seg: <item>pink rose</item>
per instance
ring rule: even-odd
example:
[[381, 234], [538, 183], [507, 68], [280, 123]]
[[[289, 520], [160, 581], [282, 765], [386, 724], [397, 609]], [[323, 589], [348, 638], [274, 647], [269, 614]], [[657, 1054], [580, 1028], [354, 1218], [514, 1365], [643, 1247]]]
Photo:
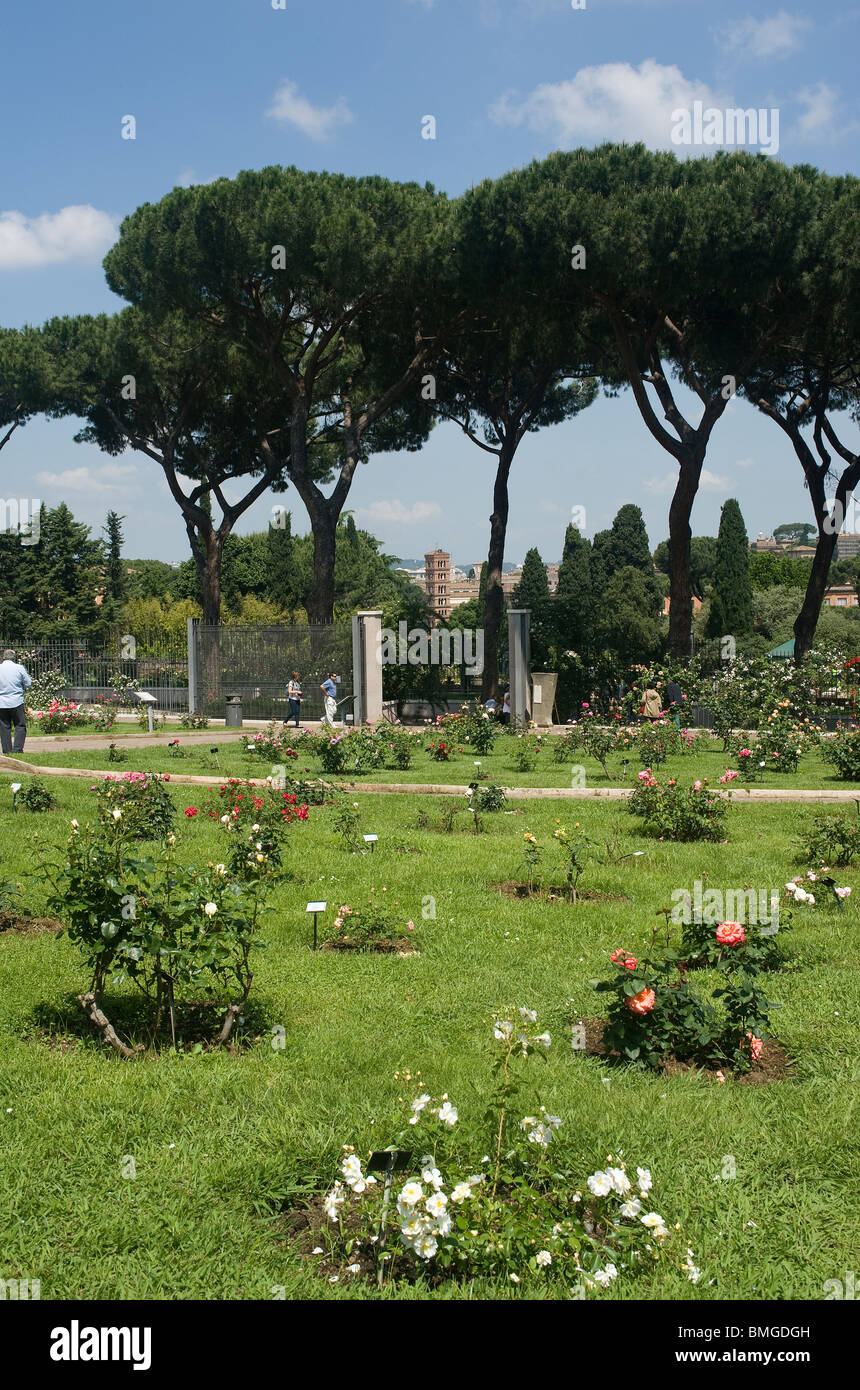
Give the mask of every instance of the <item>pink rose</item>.
[[741, 944], [745, 941], [745, 933], [742, 925], [736, 922], [727, 921], [720, 924], [716, 929], [716, 940], [720, 945], [735, 946]]
[[653, 1010], [655, 1002], [655, 993], [653, 989], [645, 988], [633, 996], [627, 999], [627, 1005], [630, 1010], [636, 1014], [643, 1015], [652, 1010]]
[[755, 1037], [750, 1031], [744, 1035], [749, 1042], [749, 1048], [750, 1054], [753, 1060], [757, 1060], [760, 1056], [762, 1050], [763, 1044], [762, 1040]]

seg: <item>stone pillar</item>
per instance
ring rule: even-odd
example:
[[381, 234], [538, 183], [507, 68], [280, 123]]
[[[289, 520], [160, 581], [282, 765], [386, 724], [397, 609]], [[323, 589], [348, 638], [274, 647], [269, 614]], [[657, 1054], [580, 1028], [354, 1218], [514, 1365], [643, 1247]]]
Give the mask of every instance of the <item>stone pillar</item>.
[[509, 666], [511, 725], [522, 726], [531, 718], [531, 701], [529, 667], [530, 655], [530, 610], [508, 609]]
[[353, 672], [354, 694], [354, 722], [357, 727], [366, 722], [374, 725], [382, 720], [382, 675], [381, 630], [382, 614], [380, 610], [358, 612], [352, 619]]

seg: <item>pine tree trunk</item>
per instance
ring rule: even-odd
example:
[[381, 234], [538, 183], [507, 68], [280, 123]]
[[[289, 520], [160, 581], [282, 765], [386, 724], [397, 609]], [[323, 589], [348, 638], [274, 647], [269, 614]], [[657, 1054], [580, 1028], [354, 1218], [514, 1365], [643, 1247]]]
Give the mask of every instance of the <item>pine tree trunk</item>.
[[691, 454], [681, 459], [679, 466], [679, 476], [669, 513], [670, 580], [669, 647], [670, 655], [676, 658], [688, 658], [692, 652], [691, 515], [700, 479], [702, 461]]
[[514, 449], [503, 443], [499, 456], [494, 486], [493, 509], [490, 519], [490, 540], [488, 554], [483, 622], [484, 636], [484, 663], [481, 700], [500, 699], [498, 660], [498, 644], [504, 612], [504, 595], [502, 587], [502, 576], [509, 509], [508, 483]]
[[794, 626], [795, 645], [794, 650], [794, 662], [799, 666], [812, 645], [827, 585], [831, 562], [838, 538], [836, 532], [828, 533], [821, 526], [810, 574], [802, 605]]
[[306, 605], [309, 625], [331, 623], [334, 617], [336, 536], [337, 516], [330, 507], [316, 505], [311, 517], [314, 547], [314, 574]]

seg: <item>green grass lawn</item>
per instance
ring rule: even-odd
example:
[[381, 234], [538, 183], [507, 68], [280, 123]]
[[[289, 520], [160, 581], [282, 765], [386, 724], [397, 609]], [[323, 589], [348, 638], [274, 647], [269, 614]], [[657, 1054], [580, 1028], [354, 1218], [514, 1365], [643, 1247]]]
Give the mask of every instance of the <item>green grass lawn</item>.
[[[559, 736], [548, 736], [533, 772], [516, 770], [516, 738], [500, 737], [491, 753], [476, 756], [467, 745], [449, 761], [436, 761], [425, 749], [433, 739], [428, 735], [407, 771], [378, 770], [352, 778], [358, 782], [467, 785], [479, 771], [490, 781], [505, 786], [564, 788], [573, 785], [572, 760], [556, 763], [551, 749], [559, 743]], [[251, 734], [217, 745], [217, 754], [210, 753], [208, 744], [179, 739], [180, 756], [172, 755], [166, 746], [148, 746], [130, 741], [122, 750], [126, 760], [111, 767], [107, 760], [107, 750], [76, 749], [70, 744], [59, 745], [48, 752], [25, 750], [24, 757], [37, 765], [148, 771], [263, 778], [271, 772], [271, 763], [246, 751]], [[705, 777], [715, 784], [730, 763], [718, 738], [706, 736], [698, 741], [691, 753], [673, 755], [657, 770], [661, 778], [675, 777], [686, 782]], [[833, 769], [814, 749], [800, 761], [796, 774], [781, 774], [767, 770], [761, 781], [752, 785], [771, 788], [850, 788], [860, 784], [838, 780]], [[642, 766], [635, 754], [630, 757], [625, 775], [622, 756], [614, 754], [608, 763], [612, 781], [594, 759], [580, 753], [575, 761], [585, 769], [585, 786], [599, 788], [633, 784]], [[285, 760], [288, 777], [323, 776], [316, 757]], [[743, 788], [739, 778], [732, 785], [736, 792]], [[349, 772], [330, 780], [350, 780]]]
[[[0, 932], [0, 1277], [41, 1279], [42, 1298], [266, 1299], [281, 1285], [289, 1298], [505, 1298], [519, 1296], [512, 1286], [485, 1281], [435, 1292], [421, 1284], [392, 1292], [321, 1279], [287, 1241], [284, 1211], [312, 1191], [330, 1186], [345, 1142], [363, 1153], [394, 1138], [387, 1122], [399, 1094], [394, 1071], [419, 1068], [433, 1093], [449, 1092], [465, 1128], [478, 1124], [487, 1093], [492, 1011], [511, 1005], [532, 1006], [555, 1039], [539, 1078], [541, 1102], [564, 1119], [558, 1145], [584, 1176], [617, 1151], [654, 1172], [656, 1208], [683, 1225], [703, 1272], [698, 1287], [667, 1266], [646, 1269], [595, 1297], [663, 1300], [821, 1298], [823, 1282], [856, 1267], [857, 1093], [860, 980], [855, 907], [842, 914], [828, 903], [795, 913], [791, 968], [768, 980], [776, 1035], [796, 1060], [794, 1079], [764, 1086], [720, 1085], [688, 1073], [671, 1079], [606, 1065], [573, 1051], [560, 1019], [569, 1000], [584, 1017], [601, 1012], [591, 981], [606, 975], [613, 948], [643, 952], [658, 908], [670, 905], [672, 892], [706, 876], [709, 887], [777, 888], [794, 873], [797, 830], [814, 812], [793, 804], [731, 810], [727, 844], [675, 845], [643, 837], [622, 805], [595, 802], [563, 808], [562, 823], [577, 821], [597, 840], [619, 833], [624, 850], [645, 849], [644, 858], [593, 869], [581, 884], [614, 897], [593, 903], [511, 901], [492, 885], [520, 877], [523, 831], [550, 838], [560, 805], [537, 801], [484, 819], [485, 832], [441, 834], [412, 828], [419, 806], [439, 814], [438, 799], [372, 795], [360, 801], [361, 830], [381, 836], [374, 856], [347, 854], [331, 830], [331, 808], [317, 808], [290, 832], [287, 868], [256, 964], [255, 997], [239, 1053], [164, 1053], [125, 1063], [90, 1033], [74, 996], [89, 983], [78, 951], [65, 937]], [[312, 952], [307, 900], [322, 897], [332, 909], [382, 887], [420, 927], [420, 956], [405, 958]], [[80, 780], [51, 779], [61, 809], [45, 815], [12, 814], [5, 775], [0, 780], [0, 880], [23, 878], [28, 909], [44, 911], [44, 889], [33, 879], [33, 837], [63, 845], [71, 815], [85, 822], [95, 799]], [[179, 818], [180, 853], [190, 861], [221, 860], [225, 845], [216, 823]], [[525, 1297], [569, 1298], [570, 1289], [549, 1279], [520, 1286]], [[108, 992], [104, 1008], [120, 1019], [127, 1001]], [[734, 1181], [715, 1180], [729, 1154], [737, 1166]], [[286, 1050], [271, 1048], [271, 1029], [285, 1028]], [[175, 787], [171, 792], [181, 812], [192, 789]], [[435, 898], [436, 920], [421, 920], [426, 898]], [[122, 1178], [129, 1157], [135, 1159], [135, 1180]]]

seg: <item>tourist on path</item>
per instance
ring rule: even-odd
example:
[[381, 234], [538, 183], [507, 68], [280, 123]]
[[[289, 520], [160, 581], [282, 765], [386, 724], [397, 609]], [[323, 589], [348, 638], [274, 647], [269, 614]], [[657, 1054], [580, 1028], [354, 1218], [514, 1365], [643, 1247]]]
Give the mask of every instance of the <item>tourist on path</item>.
[[[4, 755], [21, 753], [24, 748], [27, 728], [24, 693], [32, 684], [32, 679], [24, 667], [16, 661], [16, 651], [7, 648], [3, 653], [3, 659], [0, 663], [0, 749]], [[12, 736], [14, 728], [14, 745]]]
[[335, 673], [331, 673], [320, 687], [324, 694], [324, 705], [325, 709], [324, 720], [333, 728], [337, 711], [336, 697], [337, 693]]
[[289, 704], [289, 718], [295, 718], [295, 728], [299, 727], [302, 694], [299, 673], [293, 670], [292, 675], [287, 687], [287, 692]]
[[659, 719], [662, 713], [662, 707], [661, 700], [658, 689], [651, 687], [645, 689], [644, 698], [644, 702], [641, 709], [641, 713], [644, 719], [654, 720]]

